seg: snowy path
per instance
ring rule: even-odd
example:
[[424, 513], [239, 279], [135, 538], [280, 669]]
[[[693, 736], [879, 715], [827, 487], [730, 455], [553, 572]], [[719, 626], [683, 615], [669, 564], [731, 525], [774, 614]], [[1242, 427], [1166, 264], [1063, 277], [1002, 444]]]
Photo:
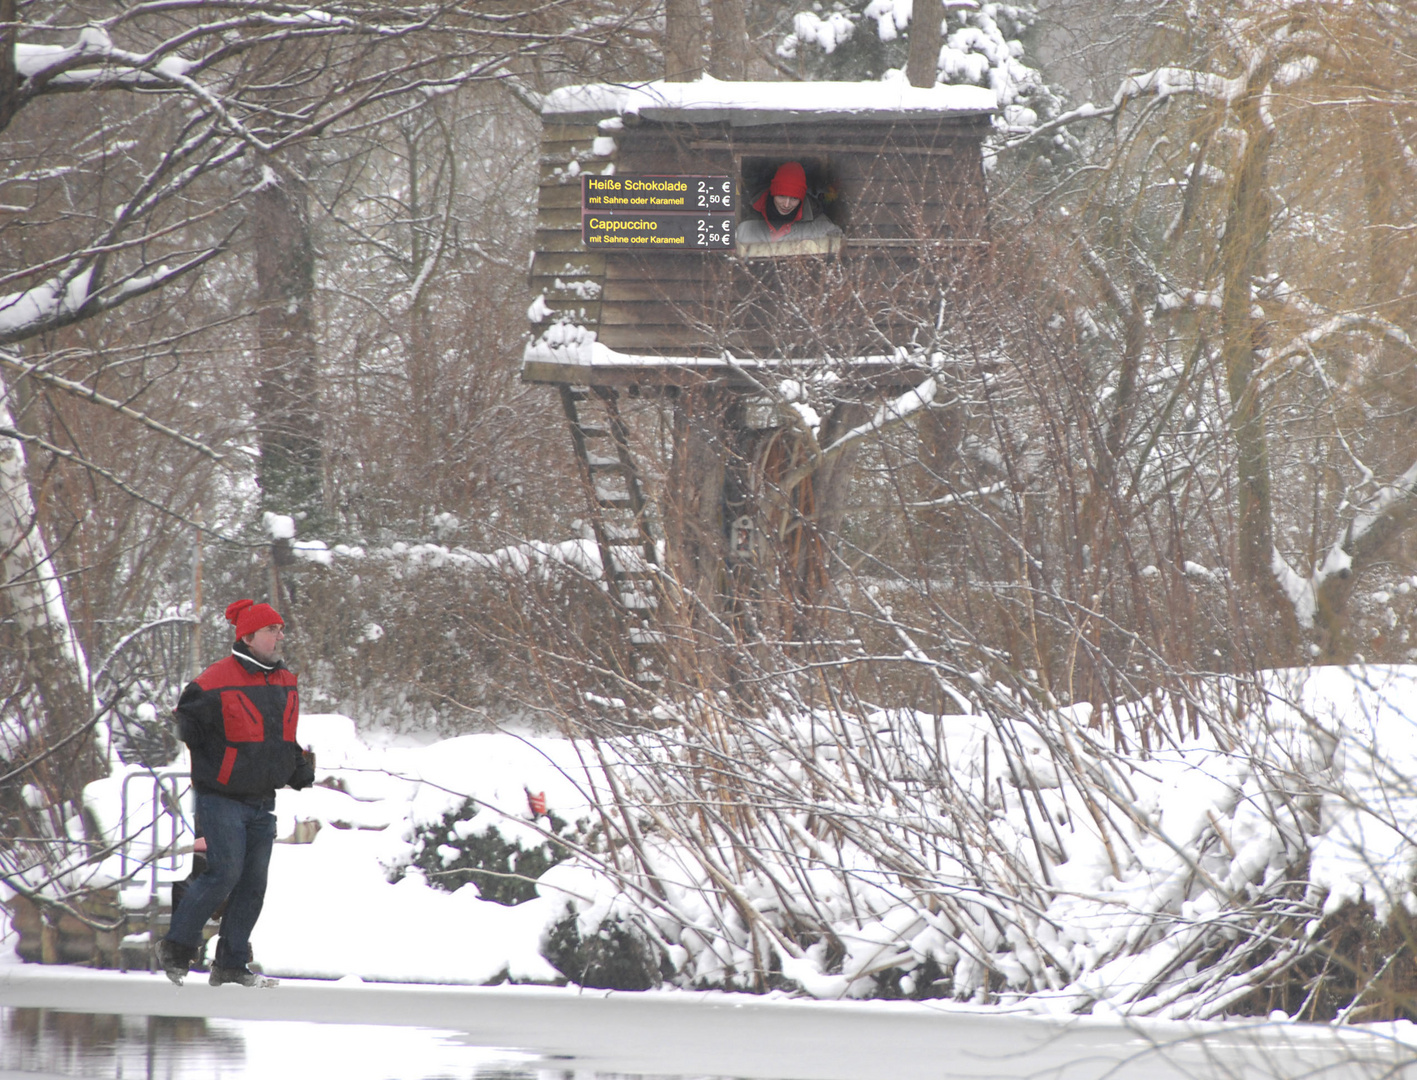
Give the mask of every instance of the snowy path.
[[946, 1080], [967, 1077], [1047, 1077], [1065, 1080], [1112, 1077], [1140, 1080], [1179, 1077], [1417, 1077], [1417, 1047], [1393, 1040], [1391, 1027], [1376, 1031], [1258, 1023], [1129, 1025], [1100, 1017], [1061, 1022], [949, 1004], [803, 1001], [776, 997], [675, 992], [633, 994], [540, 987], [473, 987], [285, 981], [273, 990], [212, 989], [197, 979], [179, 990], [159, 975], [9, 964], [0, 969], [0, 1006], [37, 1007], [83, 1012], [422, 1027], [462, 1032], [475, 1044], [574, 1058], [574, 1069], [616, 1073], [717, 1075], [772, 1080]]

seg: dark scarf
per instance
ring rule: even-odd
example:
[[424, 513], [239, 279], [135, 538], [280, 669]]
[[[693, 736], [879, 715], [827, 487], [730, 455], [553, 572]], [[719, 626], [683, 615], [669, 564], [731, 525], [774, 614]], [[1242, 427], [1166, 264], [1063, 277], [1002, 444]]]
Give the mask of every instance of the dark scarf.
[[763, 212], [766, 222], [775, 230], [780, 230], [784, 227], [801, 219], [805, 205], [805, 199], [799, 201], [793, 211], [786, 215], [779, 214], [772, 196], [770, 194], [764, 204]]

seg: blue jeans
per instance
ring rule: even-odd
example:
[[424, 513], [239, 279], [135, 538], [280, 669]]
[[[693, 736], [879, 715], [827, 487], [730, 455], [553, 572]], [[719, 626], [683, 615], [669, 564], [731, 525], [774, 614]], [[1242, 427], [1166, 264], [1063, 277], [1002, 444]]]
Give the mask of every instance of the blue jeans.
[[251, 961], [250, 935], [261, 912], [266, 890], [268, 868], [277, 827], [274, 796], [254, 805], [224, 795], [196, 793], [196, 817], [207, 843], [205, 872], [192, 881], [173, 915], [167, 939], [201, 951], [204, 926], [224, 900], [228, 903], [221, 922], [215, 962], [226, 967], [243, 967]]

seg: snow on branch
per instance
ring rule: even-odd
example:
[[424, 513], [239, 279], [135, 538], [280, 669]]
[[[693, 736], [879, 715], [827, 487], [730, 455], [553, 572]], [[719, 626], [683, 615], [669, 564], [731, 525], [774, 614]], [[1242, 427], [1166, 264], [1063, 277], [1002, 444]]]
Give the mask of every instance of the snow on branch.
[[86, 384], [65, 378], [43, 370], [37, 365], [24, 362], [12, 354], [0, 352], [0, 364], [10, 368], [23, 377], [46, 383], [74, 396], [114, 410], [152, 430], [176, 440], [214, 461], [223, 461], [226, 456], [211, 447], [164, 424], [122, 402], [112, 399]]
[[1233, 77], [1177, 66], [1164, 66], [1128, 76], [1120, 83], [1110, 106], [1099, 106], [1089, 102], [1060, 114], [1045, 122], [1015, 132], [999, 146], [998, 151], [1014, 149], [1079, 122], [1115, 118], [1130, 101], [1146, 97], [1162, 99], [1181, 94], [1197, 95], [1228, 105], [1237, 101], [1261, 80], [1268, 98], [1268, 86], [1289, 86], [1313, 75], [1319, 68], [1319, 59], [1307, 45], [1289, 41], [1282, 49], [1288, 55], [1271, 66], [1267, 64], [1271, 49], [1250, 49], [1246, 62], [1246, 70]]
[[1228, 104], [1238, 100], [1250, 83], [1246, 76], [1229, 78], [1197, 70], [1168, 66], [1131, 76], [1123, 80], [1114, 97], [1114, 107], [1120, 107], [1127, 101], [1146, 96], [1168, 97], [1177, 94], [1196, 94]]
[[[1314, 75], [1319, 68], [1323, 42], [1292, 36], [1287, 25], [1283, 30], [1271, 33], [1267, 40], [1240, 49], [1243, 71], [1232, 77], [1178, 66], [1163, 66], [1130, 76], [1123, 80], [1114, 96], [1114, 108], [1119, 108], [1129, 100], [1149, 96], [1164, 98], [1180, 94], [1194, 94], [1230, 106], [1255, 89], [1261, 89], [1267, 98], [1273, 85], [1290, 86]], [[1267, 101], [1261, 105], [1267, 109]]]
[[1002, 493], [1007, 490], [1007, 484], [1001, 481], [969, 491], [956, 493], [929, 500], [913, 501], [908, 504], [910, 507], [924, 509], [945, 507], [973, 499], [980, 499]]
[[909, 417], [929, 405], [934, 399], [938, 390], [938, 381], [933, 376], [916, 387], [902, 394], [895, 399], [879, 407], [869, 421], [850, 430], [823, 450], [824, 457], [835, 456], [866, 437]]
[[84, 320], [147, 293], [157, 290], [209, 261], [226, 250], [229, 236], [218, 245], [205, 250], [175, 266], [161, 265], [145, 273], [135, 273], [109, 286], [99, 286], [95, 281], [95, 263], [82, 264], [29, 289], [0, 297], [0, 346], [11, 344]]
[[[171, 78], [186, 74], [193, 66], [191, 62], [175, 56], [162, 56], [159, 51], [143, 55], [116, 48], [107, 31], [99, 26], [88, 26], [81, 30], [76, 41], [68, 46], [21, 43], [15, 44], [15, 63], [17, 74], [28, 82], [32, 93], [48, 86], [58, 89], [79, 89], [102, 83], [125, 83], [130, 86], [166, 85]], [[124, 69], [115, 75], [111, 65]]]
[[1349, 312], [1332, 317], [1294, 337], [1282, 347], [1271, 350], [1258, 350], [1257, 355], [1261, 362], [1256, 376], [1267, 384], [1275, 370], [1286, 361], [1295, 357], [1308, 355], [1312, 348], [1326, 339], [1346, 331], [1358, 329], [1370, 331], [1412, 351], [1417, 351], [1417, 345], [1407, 333], [1393, 323], [1365, 312]]
[[1018, 135], [1003, 142], [995, 152], [1016, 149], [1036, 139], [1053, 133], [1075, 123], [1097, 119], [1109, 119], [1116, 115], [1121, 104], [1105, 107], [1100, 107], [1088, 102], [1079, 107], [1060, 114], [1047, 122], [1030, 128]]
[[1401, 517], [1417, 508], [1417, 460], [1394, 481], [1383, 486], [1359, 507], [1342, 533], [1307, 579], [1300, 576], [1275, 548], [1272, 552], [1271, 569], [1282, 591], [1293, 605], [1298, 623], [1307, 630], [1313, 627], [1319, 592], [1330, 578], [1349, 576], [1368, 550], [1380, 543], [1387, 526], [1397, 523]]
[[92, 300], [89, 289], [94, 268], [92, 264], [53, 277], [32, 288], [0, 297], [0, 344], [7, 344], [77, 320], [87, 314]]
[[[472, 81], [495, 77], [511, 56], [562, 42], [563, 35], [532, 30], [511, 31], [488, 27], [471, 29], [448, 19], [449, 12], [440, 5], [390, 5], [369, 12], [354, 4], [311, 7], [258, 0], [204, 5], [184, 1], [134, 4], [119, 14], [83, 27], [70, 45], [17, 42], [12, 53], [18, 83], [2, 127], [19, 108], [46, 93], [115, 90], [166, 91], [193, 98], [221, 119], [226, 129], [253, 146], [269, 151], [288, 139], [260, 138], [237, 114], [272, 118], [265, 105], [246, 102], [243, 91], [253, 88], [214, 74], [233, 58], [256, 49], [278, 46], [293, 39], [328, 38], [401, 40], [414, 33], [437, 29], [459, 37], [458, 55], [485, 54], [471, 69], [430, 79], [413, 78], [411, 74], [435, 63], [427, 56], [363, 68], [361, 78], [341, 93], [357, 90], [344, 111], [356, 111], [388, 94], [370, 92], [368, 87], [394, 85], [393, 95], [425, 90], [447, 91]], [[199, 18], [173, 29], [165, 24], [154, 31], [161, 39], [145, 52], [121, 48], [111, 35], [151, 17], [166, 19], [181, 10], [199, 11]], [[331, 117], [314, 118], [315, 129], [329, 125]]]
[[1314, 624], [1314, 616], [1317, 606], [1317, 586], [1321, 581], [1322, 566], [1307, 578], [1300, 575], [1287, 561], [1277, 547], [1273, 547], [1271, 554], [1271, 570], [1281, 591], [1293, 607], [1299, 626], [1310, 630]]
[[1384, 486], [1358, 510], [1348, 528], [1343, 546], [1345, 550], [1350, 551], [1372, 533], [1377, 526], [1396, 512], [1401, 505], [1417, 497], [1417, 461], [1394, 482]]
[[934, 400], [939, 388], [938, 380], [933, 374], [919, 385], [877, 408], [871, 419], [846, 432], [795, 470], [785, 476], [779, 484], [781, 491], [791, 491], [806, 478], [847, 451], [855, 447], [869, 437], [878, 434], [928, 407]]

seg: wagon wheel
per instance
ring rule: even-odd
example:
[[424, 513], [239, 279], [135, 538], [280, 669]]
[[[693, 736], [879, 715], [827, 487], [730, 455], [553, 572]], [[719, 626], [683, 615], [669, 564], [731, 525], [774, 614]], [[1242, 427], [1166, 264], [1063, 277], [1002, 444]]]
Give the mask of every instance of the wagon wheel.
[[176, 758], [179, 746], [171, 715], [183, 687], [191, 677], [192, 629], [196, 621], [187, 617], [171, 617], [152, 622], [125, 636], [110, 653], [95, 678], [95, 692], [102, 706], [111, 707], [108, 717], [114, 748], [123, 762], [157, 767], [171, 763]]

